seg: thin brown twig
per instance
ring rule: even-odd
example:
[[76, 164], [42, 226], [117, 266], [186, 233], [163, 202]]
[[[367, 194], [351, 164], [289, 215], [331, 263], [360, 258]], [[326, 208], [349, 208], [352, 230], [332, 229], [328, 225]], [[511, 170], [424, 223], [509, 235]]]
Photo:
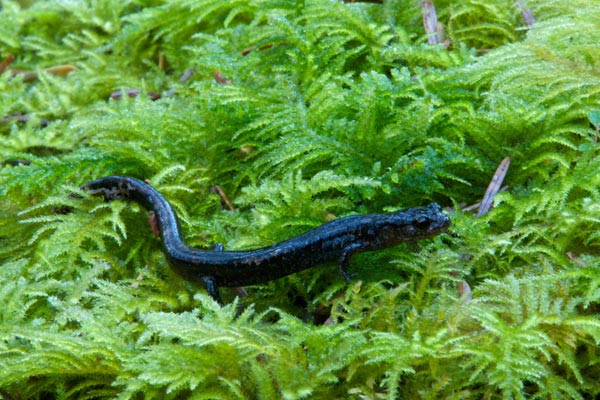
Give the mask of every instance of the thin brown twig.
[[166, 65], [166, 58], [162, 52], [160, 52], [158, 58], [158, 66], [159, 70], [163, 71], [165, 69]]
[[[0, 120], [0, 125], [1, 125], [13, 122], [25, 123], [29, 122], [32, 118], [31, 115], [26, 115], [17, 114], [13, 115], [7, 116], [1, 119]], [[42, 128], [47, 127], [50, 123], [50, 121], [45, 118], [41, 118], [40, 121], [40, 125], [38, 125]]]
[[472, 291], [470, 287], [470, 286], [466, 280], [462, 280], [457, 283], [457, 291], [460, 298], [464, 298], [466, 303], [470, 303], [472, 300]]
[[[210, 188], [210, 192], [218, 194], [222, 201], [230, 211], [235, 211], [235, 208], [222, 189], [219, 185], [216, 185]], [[248, 294], [244, 287], [233, 287], [232, 290], [238, 297], [243, 298], [248, 297]]]
[[495, 195], [499, 192], [500, 188], [508, 170], [510, 163], [510, 157], [505, 157], [501, 162], [498, 167], [486, 191], [478, 211], [476, 217], [483, 215], [491, 209]]
[[179, 79], [180, 84], [181, 83], [184, 83], [192, 76], [194, 72], [194, 68], [192, 67], [190, 67], [183, 73]]
[[218, 70], [215, 70], [213, 74], [215, 81], [220, 84], [224, 85], [228, 85], [232, 84], [232, 81], [228, 78], [225, 76], [224, 76], [222, 72]]
[[32, 161], [27, 159], [8, 159], [1, 162], [0, 161], [0, 165], [5, 165], [16, 166], [23, 165], [27, 166], [31, 164]]
[[[118, 90], [111, 93], [110, 96], [113, 100], [118, 100], [122, 99], [124, 95], [131, 98], [137, 97], [138, 95], [142, 94], [142, 90], [138, 88], [133, 88], [129, 89], [124, 90], [126, 91]], [[147, 94], [152, 100], [156, 100], [161, 98], [162, 96], [161, 94], [153, 91], [148, 91]]]
[[17, 115], [12, 115], [4, 117], [5, 118], [0, 119], [0, 124], [4, 124], [15, 121], [24, 123], [29, 121], [30, 117], [26, 115], [15, 114]]
[[[74, 71], [78, 68], [69, 64], [64, 65], [59, 65], [47, 68], [44, 71], [47, 73], [58, 76], [65, 76]], [[11, 71], [14, 77], [15, 76], [19, 75], [23, 76], [23, 81], [28, 83], [36, 81], [39, 79], [39, 74], [35, 71], [24, 70], [18, 69], [12, 69]]]
[[443, 27], [438, 21], [435, 6], [431, 0], [422, 0], [421, 3], [422, 16], [424, 29], [426, 33], [428, 42], [430, 44], [438, 44], [443, 43]]
[[158, 220], [154, 211], [151, 211], [148, 215], [148, 219], [150, 226], [151, 230], [155, 237], [160, 237], [160, 229], [159, 225]]
[[0, 64], [0, 73], [1, 73], [5, 72], [10, 64], [15, 60], [15, 56], [11, 54], [9, 54]]
[[536, 23], [536, 19], [530, 9], [526, 6], [524, 1], [520, 0], [516, 0], [516, 5], [520, 8], [521, 12], [521, 14], [526, 25], [530, 26]]
[[[501, 186], [508, 170], [510, 163], [510, 157], [505, 157], [498, 166], [492, 179], [485, 193], [483, 200], [479, 203], [462, 209], [464, 211], [470, 211], [478, 208], [477, 217], [487, 213], [492, 206], [494, 197], [499, 191], [506, 190], [508, 186]], [[472, 300], [472, 292], [467, 280], [462, 280], [457, 283], [457, 292], [460, 298], [463, 298], [466, 304], [470, 303]], [[455, 275], [452, 272], [451, 275]]]
[[[241, 52], [242, 55], [245, 56], [256, 50], [260, 51], [264, 51], [272, 48], [275, 46], [272, 44], [265, 44], [257, 48], [255, 47], [250, 47], [243, 50]], [[289, 45], [289, 41], [283, 41], [280, 43], [276, 45], [279, 46]]]
[[[461, 211], [464, 212], [468, 212], [478, 210], [481, 205], [481, 202], [477, 202], [468, 206], [461, 207]], [[500, 188], [499, 192], [503, 192], [508, 190], [509, 186], [507, 185], [505, 185]]]
[[225, 204], [230, 211], [234, 211], [236, 209], [235, 208], [222, 189], [219, 185], [214, 185], [216, 186], [211, 187], [210, 192], [218, 194], [221, 199]]
[[582, 267], [587, 267], [587, 264], [571, 252], [568, 252], [566, 253], [569, 259], [578, 265]]

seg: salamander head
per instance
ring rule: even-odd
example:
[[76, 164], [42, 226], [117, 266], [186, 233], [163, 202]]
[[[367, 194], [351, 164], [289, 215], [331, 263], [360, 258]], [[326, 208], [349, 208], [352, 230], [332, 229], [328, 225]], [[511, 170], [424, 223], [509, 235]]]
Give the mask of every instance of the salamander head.
[[438, 204], [432, 203], [426, 207], [418, 208], [413, 208], [388, 214], [388, 216], [378, 236], [376, 246], [386, 247], [395, 245], [401, 242], [415, 241], [440, 234], [445, 232], [451, 224], [450, 218], [443, 212]]

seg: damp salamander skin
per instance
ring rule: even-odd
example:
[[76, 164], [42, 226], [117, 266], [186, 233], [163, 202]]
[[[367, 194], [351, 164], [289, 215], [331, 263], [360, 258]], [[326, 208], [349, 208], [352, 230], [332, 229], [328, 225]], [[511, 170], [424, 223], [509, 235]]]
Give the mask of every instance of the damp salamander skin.
[[450, 220], [436, 203], [420, 208], [413, 208], [390, 213], [350, 216], [331, 221], [300, 235], [267, 247], [252, 250], [236, 251], [206, 251], [188, 247], [183, 240], [177, 216], [168, 201], [152, 186], [138, 179], [125, 176], [108, 176], [84, 184], [81, 188], [94, 195], [101, 195], [107, 200], [131, 200], [154, 212], [167, 259], [174, 270], [187, 280], [204, 282], [210, 295], [220, 303], [219, 286], [236, 287], [263, 283], [298, 272], [324, 262], [337, 260], [341, 273], [348, 282], [351, 278], [347, 271], [350, 256], [356, 253], [382, 249], [394, 246], [402, 242], [413, 242], [445, 232], [450, 225]]

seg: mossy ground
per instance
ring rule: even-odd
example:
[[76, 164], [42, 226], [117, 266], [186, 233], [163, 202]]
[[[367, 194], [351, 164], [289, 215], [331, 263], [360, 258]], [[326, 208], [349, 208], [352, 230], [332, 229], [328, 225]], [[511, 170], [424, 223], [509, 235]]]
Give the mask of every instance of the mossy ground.
[[[0, 399], [188, 398], [193, 399], [402, 398], [439, 399], [592, 399], [600, 394], [600, 308], [600, 157], [597, 151], [600, 121], [600, 3], [588, 0], [496, 0], [434, 1], [437, 17], [444, 30], [444, 44], [429, 44], [421, 16], [426, 2], [388, 0], [379, 3], [320, 0], [90, 0], [4, 1], [0, 5], [0, 149]], [[105, 203], [78, 190], [83, 182], [112, 173], [148, 179], [177, 207], [189, 245], [206, 249], [219, 242], [229, 249], [253, 248], [285, 239], [338, 216], [392, 210], [436, 201], [448, 209], [454, 223], [450, 234], [420, 243], [420, 249], [404, 246], [352, 258], [352, 269], [361, 275], [348, 286], [330, 264], [248, 289], [249, 297], [238, 302], [231, 291], [223, 290], [228, 305], [219, 307], [199, 288], [171, 272], [139, 206], [124, 202]], [[460, 208], [480, 201], [499, 163], [507, 156], [511, 161], [502, 192], [496, 195], [493, 210], [477, 218]], [[209, 189], [217, 184], [233, 203], [234, 211]]]

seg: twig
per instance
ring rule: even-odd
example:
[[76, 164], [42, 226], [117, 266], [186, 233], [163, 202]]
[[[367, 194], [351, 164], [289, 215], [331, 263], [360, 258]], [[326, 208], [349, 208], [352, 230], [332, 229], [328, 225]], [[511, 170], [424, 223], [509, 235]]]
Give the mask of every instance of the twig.
[[240, 298], [244, 298], [248, 297], [248, 294], [244, 287], [232, 287], [231, 290]]
[[486, 191], [478, 211], [475, 217], [478, 217], [486, 213], [491, 209], [495, 195], [499, 192], [500, 188], [508, 170], [510, 163], [510, 157], [505, 157], [499, 165]]
[[598, 110], [594, 110], [589, 113], [588, 118], [590, 123], [595, 131], [594, 140], [594, 145], [596, 145], [598, 141], [598, 137], [600, 133], [600, 111]]
[[31, 160], [25, 159], [8, 159], [1, 162], [0, 161], [0, 165], [5, 165], [16, 166], [23, 165], [27, 166], [31, 164]]
[[[466, 212], [468, 212], [478, 210], [481, 204], [481, 202], [478, 202], [471, 205], [462, 207], [461, 206], [461, 211]], [[505, 185], [500, 188], [499, 192], [503, 192], [508, 190], [509, 186], [507, 185]]]
[[[64, 65], [59, 65], [47, 68], [44, 71], [50, 74], [58, 76], [65, 76], [74, 71], [78, 68], [69, 64]], [[13, 76], [22, 75], [24, 82], [33, 82], [38, 80], [39, 76], [37, 72], [33, 71], [24, 70], [16, 69], [11, 70]]]
[[216, 186], [211, 187], [210, 191], [213, 193], [218, 194], [223, 202], [225, 203], [227, 207], [230, 211], [234, 211], [236, 209], [235, 208], [222, 189], [219, 185], [214, 185]]
[[215, 70], [213, 74], [214, 78], [217, 83], [225, 85], [229, 85], [233, 83], [232, 82], [229, 78], [225, 77], [221, 71]]
[[[256, 50], [256, 47], [252, 47], [242, 50], [241, 53], [244, 57], [245, 56]], [[258, 46], [258, 51], [262, 51], [270, 49], [274, 47], [274, 45], [272, 44], [266, 44], [259, 47]], [[276, 45], [278, 46], [285, 45], [289, 45], [289, 41], [284, 41], [278, 44]]]
[[421, 1], [422, 16], [424, 29], [426, 33], [428, 42], [430, 44], [439, 44], [444, 42], [443, 37], [443, 27], [438, 21], [435, 7], [432, 0], [428, 0]]
[[183, 73], [179, 79], [180, 84], [181, 83], [184, 83], [193, 75], [194, 71], [195, 70], [191, 67], [190, 67]]
[[166, 58], [162, 52], [160, 52], [158, 58], [158, 66], [159, 70], [163, 71], [165, 69], [166, 63]]
[[[477, 217], [487, 213], [493, 204], [494, 197], [499, 191], [506, 190], [507, 186], [501, 186], [510, 165], [510, 157], [505, 157], [499, 165], [485, 193], [483, 200], [479, 203], [462, 209], [464, 211], [469, 211], [478, 208]], [[470, 303], [472, 300], [472, 292], [467, 280], [462, 280], [457, 283], [457, 291], [460, 298], [463, 298], [466, 304]], [[459, 275], [456, 273], [451, 273], [451, 275]]]
[[9, 65], [15, 60], [15, 56], [11, 54], [9, 54], [0, 64], [0, 73], [1, 73], [5, 72]]
[[[210, 188], [210, 192], [218, 194], [222, 202], [226, 204], [227, 208], [231, 211], [235, 211], [235, 208], [222, 189], [219, 185], [216, 185]], [[248, 294], [244, 287], [232, 287], [232, 291], [240, 298], [244, 298], [248, 297]], [[215, 251], [218, 245], [222, 252], [222, 246], [219, 244], [215, 246]]]
[[464, 298], [466, 303], [470, 303], [472, 300], [472, 291], [470, 287], [470, 286], [466, 280], [462, 280], [457, 283], [457, 291], [460, 298]]
[[521, 14], [526, 25], [530, 26], [536, 23], [536, 20], [533, 14], [530, 9], [526, 6], [524, 1], [520, 0], [516, 0], [516, 5], [520, 8], [521, 12]]
[[66, 76], [72, 72], [77, 70], [77, 67], [74, 66], [69, 64], [65, 64], [63, 65], [59, 65], [51, 67], [45, 69], [45, 72], [55, 75], [60, 76]]
[[[123, 90], [119, 90], [111, 93], [110, 97], [114, 100], [118, 100], [122, 99], [123, 95], [124, 94], [129, 97], [131, 98], [136, 97], [142, 93], [141, 89], [135, 88], [131, 88], [133, 89], [126, 89], [123, 94]], [[156, 100], [161, 98], [161, 94], [156, 92], [150, 91], [146, 92], [152, 100]]]
[[0, 119], [0, 124], [4, 124], [15, 121], [17, 122], [21, 122], [23, 123], [29, 121], [30, 117], [26, 115], [10, 115]]
[[[30, 121], [31, 117], [30, 115], [23, 115], [17, 114], [15, 115], [7, 116], [1, 119], [0, 120], [0, 125], [6, 124], [14, 121], [22, 123], [26, 123], [26, 122]], [[50, 121], [45, 118], [41, 118], [39, 127], [43, 128], [49, 125]]]
[[582, 267], [587, 267], [587, 264], [571, 252], [568, 252], [566, 253], [569, 259], [578, 265]]
[[148, 219], [150, 226], [151, 230], [155, 237], [160, 237], [160, 229], [159, 225], [158, 220], [154, 211], [151, 211], [148, 215]]

